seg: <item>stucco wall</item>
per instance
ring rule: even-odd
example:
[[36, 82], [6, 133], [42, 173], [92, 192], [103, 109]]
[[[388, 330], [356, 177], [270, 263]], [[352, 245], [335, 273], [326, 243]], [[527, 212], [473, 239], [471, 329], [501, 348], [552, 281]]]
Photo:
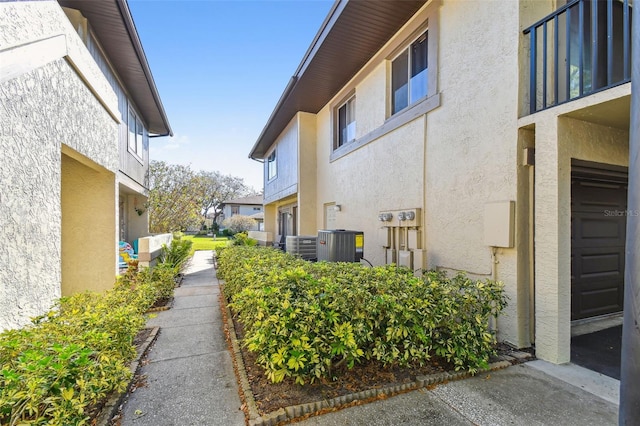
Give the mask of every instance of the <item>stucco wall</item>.
[[[61, 154], [64, 144], [79, 158], [90, 159], [108, 172], [115, 173], [118, 167], [117, 134], [117, 99], [104, 77], [89, 55], [56, 2], [0, 2], [0, 156], [1, 172], [0, 233], [3, 243], [0, 248], [0, 329], [19, 327], [27, 323], [29, 317], [43, 313], [61, 293]], [[51, 38], [40, 50], [38, 39]], [[116, 236], [114, 231], [109, 243], [114, 244]], [[113, 284], [114, 258], [110, 277]]]
[[[149, 213], [145, 206], [148, 199], [140, 194], [126, 194], [126, 222], [128, 242], [133, 243], [133, 241], [139, 238], [148, 236], [149, 234], [148, 217]], [[136, 207], [143, 210], [142, 214], [138, 214]]]
[[298, 235], [317, 235], [318, 230], [316, 208], [316, 170], [317, 166], [316, 151], [316, 115], [307, 113], [298, 113], [297, 117], [298, 121], [299, 137], [298, 162], [299, 166], [298, 171], [298, 204], [297, 231]]
[[[426, 230], [429, 267], [469, 271], [479, 277], [490, 277], [492, 273], [491, 248], [484, 243], [484, 205], [488, 202], [517, 199], [517, 164], [518, 56], [518, 2], [465, 2], [445, 1], [440, 10], [440, 29], [438, 74], [442, 105], [427, 116], [426, 181]], [[517, 299], [517, 249], [509, 248], [497, 250], [497, 278], [505, 283], [506, 292], [512, 302]], [[518, 345], [524, 343], [519, 335], [522, 326], [516, 303], [510, 303], [498, 325], [501, 338]]]
[[77, 292], [89, 290], [102, 291], [112, 287], [115, 280], [115, 267], [116, 261], [113, 243], [116, 232], [115, 208], [116, 198], [115, 174], [99, 167], [92, 168], [93, 164], [84, 164], [68, 156], [63, 154], [61, 165], [61, 181], [62, 245], [62, 295], [67, 296]]
[[[332, 142], [331, 115], [340, 95], [319, 112], [317, 120], [317, 223], [323, 223], [324, 204], [334, 202], [342, 207], [336, 214], [336, 227], [365, 231], [365, 257], [375, 264], [385, 263], [384, 251], [378, 239], [378, 212], [421, 207], [424, 213], [423, 240], [426, 244], [428, 267], [471, 271], [477, 277], [490, 277], [492, 273], [491, 248], [484, 244], [484, 204], [492, 201], [517, 200], [518, 142], [518, 52], [519, 12], [517, 2], [462, 2], [444, 1], [439, 9], [438, 84], [442, 99], [440, 107], [331, 162], [330, 157]], [[366, 76], [355, 77], [357, 138], [375, 131], [386, 122], [389, 62], [382, 57]], [[497, 278], [505, 282], [508, 295], [517, 302], [509, 305], [498, 326], [502, 338], [521, 346], [528, 344], [528, 304], [518, 302], [517, 249], [498, 249]], [[401, 48], [406, 36], [399, 36], [389, 43]], [[504, 37], [511, 32], [515, 37]]]
[[[535, 183], [536, 187], [536, 264], [536, 349], [538, 357], [553, 362], [562, 363], [570, 361], [571, 261], [571, 158], [618, 165], [628, 165], [628, 131], [609, 127], [567, 117], [558, 117], [553, 110], [537, 114], [535, 127], [536, 165]], [[607, 98], [602, 94], [595, 97]]]
[[[378, 218], [379, 211], [422, 207], [423, 203], [422, 183], [423, 179], [424, 143], [424, 118], [419, 118], [392, 132], [333, 162], [329, 162], [332, 143], [330, 121], [331, 108], [327, 107], [318, 114], [317, 173], [317, 191], [316, 218], [317, 224], [324, 224], [324, 204], [334, 202], [342, 207], [336, 214], [336, 228], [364, 231], [364, 257], [374, 264], [385, 264], [384, 251], [378, 239], [378, 229], [380, 225]], [[381, 86], [385, 84], [384, 74], [374, 73], [366, 80], [375, 79]], [[361, 104], [357, 98], [357, 105]]]

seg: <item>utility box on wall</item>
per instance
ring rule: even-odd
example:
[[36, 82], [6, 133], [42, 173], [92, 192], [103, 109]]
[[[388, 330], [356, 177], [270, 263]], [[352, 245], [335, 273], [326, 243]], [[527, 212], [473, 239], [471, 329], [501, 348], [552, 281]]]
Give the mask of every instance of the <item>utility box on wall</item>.
[[484, 241], [487, 246], [509, 248], [514, 246], [515, 201], [499, 201], [495, 202], [486, 203], [484, 207]]
[[359, 262], [363, 257], [364, 235], [362, 231], [342, 230], [319, 230], [317, 241], [317, 253], [318, 261], [349, 262]]

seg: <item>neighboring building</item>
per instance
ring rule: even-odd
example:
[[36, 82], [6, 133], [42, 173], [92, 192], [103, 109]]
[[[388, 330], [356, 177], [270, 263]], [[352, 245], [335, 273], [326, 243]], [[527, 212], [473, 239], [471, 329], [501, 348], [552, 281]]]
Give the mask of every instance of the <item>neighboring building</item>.
[[243, 197], [227, 201], [223, 203], [223, 213], [220, 221], [235, 215], [242, 215], [252, 217], [257, 223], [256, 230], [262, 230], [264, 217], [263, 214], [263, 195], [252, 195], [254, 196]]
[[521, 348], [535, 343], [537, 357], [557, 363], [569, 362], [572, 321], [622, 311], [630, 93], [630, 5], [629, 1], [549, 0], [497, 2], [423, 1], [337, 1], [334, 5], [249, 155], [264, 162], [265, 231], [278, 235], [315, 235], [319, 229], [343, 228], [364, 231], [364, 257], [376, 265], [395, 262], [413, 267], [468, 271], [473, 277], [494, 277], [504, 282], [510, 303], [498, 322], [499, 338]]
[[148, 139], [155, 135], [170, 135], [171, 130], [125, 0], [82, 1], [78, 0], [0, 2], [0, 134], [1, 192], [0, 213], [0, 263], [0, 329], [18, 327], [27, 323], [30, 317], [44, 313], [59, 296], [86, 290], [101, 291], [112, 287], [117, 271], [118, 239], [130, 241], [148, 235], [148, 218], [145, 207], [148, 190]]

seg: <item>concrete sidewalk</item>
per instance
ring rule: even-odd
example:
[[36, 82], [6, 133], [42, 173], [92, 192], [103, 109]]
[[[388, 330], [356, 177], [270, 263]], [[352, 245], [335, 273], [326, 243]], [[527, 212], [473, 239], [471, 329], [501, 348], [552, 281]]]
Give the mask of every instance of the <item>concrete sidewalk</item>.
[[140, 374], [146, 375], [146, 386], [140, 387], [130, 395], [123, 409], [122, 425], [176, 426], [181, 425], [244, 425], [244, 415], [240, 408], [241, 404], [230, 354], [227, 348], [223, 330], [218, 298], [219, 288], [213, 265], [212, 251], [196, 251], [188, 267], [181, 286], [175, 290], [173, 306], [170, 310], [158, 313], [156, 317], [148, 321], [148, 326], [160, 326], [159, 336], [147, 355], [149, 363], [141, 368]]
[[533, 425], [594, 426], [617, 425], [617, 405], [578, 387], [556, 378], [542, 371], [537, 363], [550, 365], [542, 361], [534, 361], [494, 372], [481, 374], [475, 377], [440, 385], [430, 390], [422, 389], [380, 401], [312, 418], [296, 424], [303, 426], [388, 425], [442, 426], [463, 426], [479, 425], [483, 426], [512, 425], [529, 426]]
[[[430, 389], [421, 389], [365, 405], [352, 407], [295, 423], [306, 426], [379, 425], [568, 425], [617, 425], [619, 382], [574, 365], [556, 366], [540, 360], [440, 385]], [[122, 425], [150, 425], [157, 426], [205, 425], [244, 426], [244, 415], [239, 409], [241, 404], [231, 358], [225, 341], [218, 299], [219, 288], [210, 251], [198, 251], [192, 260], [181, 287], [176, 290], [173, 308], [149, 321], [149, 325], [161, 327], [158, 338], [148, 355], [149, 363], [139, 372], [147, 376], [146, 385], [137, 389], [129, 398], [123, 409]]]

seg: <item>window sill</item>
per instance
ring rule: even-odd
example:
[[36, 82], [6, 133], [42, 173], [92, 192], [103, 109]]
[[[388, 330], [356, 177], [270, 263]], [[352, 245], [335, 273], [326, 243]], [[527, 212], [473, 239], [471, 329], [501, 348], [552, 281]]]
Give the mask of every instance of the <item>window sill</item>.
[[410, 106], [390, 117], [379, 127], [371, 132], [352, 142], [346, 144], [334, 150], [331, 154], [329, 160], [331, 163], [366, 145], [395, 130], [413, 120], [435, 109], [440, 106], [440, 94], [436, 93]]

